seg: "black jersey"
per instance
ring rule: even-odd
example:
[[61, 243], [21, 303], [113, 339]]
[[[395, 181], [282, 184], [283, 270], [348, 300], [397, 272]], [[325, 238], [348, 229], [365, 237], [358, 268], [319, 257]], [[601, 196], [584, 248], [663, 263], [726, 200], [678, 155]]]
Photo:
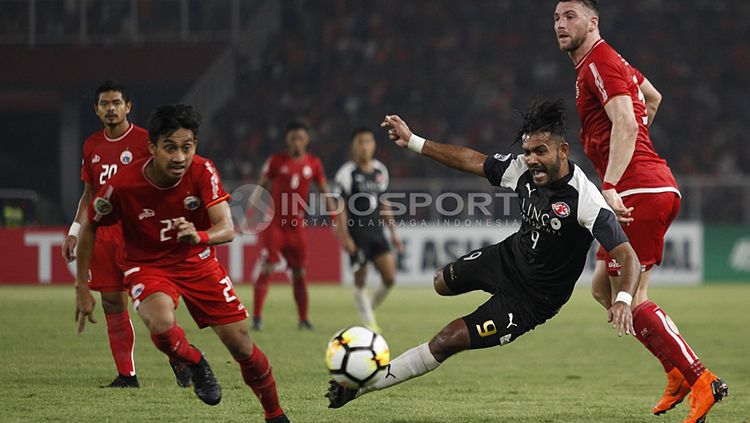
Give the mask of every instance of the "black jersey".
[[492, 185], [511, 189], [518, 194], [521, 211], [521, 229], [501, 243], [500, 256], [504, 266], [506, 287], [531, 299], [547, 312], [556, 312], [569, 298], [576, 282], [582, 273], [592, 240], [596, 238], [608, 252], [628, 240], [615, 216], [596, 187], [576, 164], [569, 160], [570, 174], [543, 187], [536, 187], [522, 155], [514, 159], [509, 155], [496, 154], [487, 158], [484, 164], [485, 175]]
[[373, 160], [373, 172], [366, 172], [359, 168], [355, 162], [351, 161], [346, 162], [337, 172], [335, 178], [334, 190], [343, 197], [346, 202], [346, 208], [350, 231], [356, 232], [374, 228], [382, 232], [384, 222], [381, 216], [380, 195], [386, 191], [389, 181], [389, 177], [387, 169], [383, 163], [377, 160]]

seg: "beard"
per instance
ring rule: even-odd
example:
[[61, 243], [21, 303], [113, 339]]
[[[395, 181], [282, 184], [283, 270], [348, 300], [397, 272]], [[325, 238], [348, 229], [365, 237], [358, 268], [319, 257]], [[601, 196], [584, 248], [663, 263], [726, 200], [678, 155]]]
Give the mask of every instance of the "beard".
[[556, 159], [555, 163], [551, 166], [547, 168], [548, 176], [548, 184], [560, 179], [561, 167], [561, 160], [558, 155]]
[[584, 42], [586, 38], [586, 34], [585, 33], [576, 37], [570, 36], [570, 43], [569, 45], [565, 47], [561, 46], [560, 48], [562, 51], [569, 52], [577, 51]]

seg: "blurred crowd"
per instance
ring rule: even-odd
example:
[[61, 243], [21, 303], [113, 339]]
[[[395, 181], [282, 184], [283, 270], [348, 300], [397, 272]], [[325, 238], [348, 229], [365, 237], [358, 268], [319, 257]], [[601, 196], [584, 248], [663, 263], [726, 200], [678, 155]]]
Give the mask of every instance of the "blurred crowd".
[[[417, 134], [441, 141], [469, 146], [484, 152], [507, 151], [515, 138], [518, 114], [532, 100], [544, 97], [563, 97], [568, 108], [569, 134], [577, 163], [586, 162], [577, 143], [578, 122], [574, 101], [575, 74], [571, 60], [557, 48], [552, 17], [556, 2], [480, 1], [458, 2], [453, 1], [349, 2], [342, 0], [307, 1], [284, 1], [282, 30], [258, 58], [240, 62], [237, 95], [214, 118], [216, 131], [202, 149], [220, 165], [227, 179], [254, 180], [267, 154], [284, 149], [283, 128], [291, 120], [303, 120], [313, 129], [310, 150], [322, 158], [330, 176], [348, 155], [351, 130], [362, 125], [372, 127], [381, 141], [377, 156], [387, 164], [395, 177], [430, 177], [452, 175], [445, 168], [409, 157], [391, 145], [377, 127], [386, 113], [399, 113]], [[677, 175], [725, 175], [750, 172], [750, 148], [741, 135], [743, 122], [750, 122], [750, 41], [750, 2], [719, 0], [644, 0], [633, 2], [603, 2], [600, 27], [604, 38], [645, 75], [665, 96], [651, 132], [657, 151], [668, 160]]]

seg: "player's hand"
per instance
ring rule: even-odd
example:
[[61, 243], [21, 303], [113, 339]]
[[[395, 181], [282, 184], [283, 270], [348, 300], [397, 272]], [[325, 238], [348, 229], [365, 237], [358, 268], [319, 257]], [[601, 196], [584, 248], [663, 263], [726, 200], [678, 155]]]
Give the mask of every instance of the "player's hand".
[[92, 323], [97, 323], [97, 320], [93, 316], [93, 312], [96, 301], [87, 286], [80, 287], [76, 286], [76, 313], [75, 318], [78, 323], [77, 331], [80, 335], [84, 329], [87, 320]]
[[73, 261], [76, 257], [76, 248], [78, 240], [78, 237], [70, 235], [66, 237], [66, 238], [62, 246], [62, 256], [68, 263]]
[[392, 238], [392, 242], [397, 253], [399, 255], [403, 254], [404, 249], [401, 241], [398, 237], [394, 236]]
[[632, 207], [626, 207], [621, 198], [615, 189], [602, 190], [602, 194], [610, 208], [615, 212], [618, 221], [622, 224], [628, 225], [634, 220], [631, 216], [631, 212], [635, 209]]
[[407, 147], [408, 142], [412, 135], [411, 131], [405, 122], [397, 115], [386, 115], [380, 126], [384, 128], [388, 128], [388, 137], [400, 147]]
[[196, 244], [200, 243], [200, 238], [195, 227], [193, 223], [188, 221], [183, 218], [179, 218], [175, 223], [175, 228], [177, 232], [177, 237], [178, 241], [190, 244]]
[[347, 252], [351, 255], [355, 254], [357, 250], [356, 244], [354, 243], [353, 239], [349, 236], [342, 240], [342, 245]]
[[618, 336], [622, 336], [623, 332], [627, 335], [635, 335], [635, 331], [633, 327], [632, 311], [629, 305], [621, 301], [616, 301], [608, 310], [608, 320], [618, 332]]

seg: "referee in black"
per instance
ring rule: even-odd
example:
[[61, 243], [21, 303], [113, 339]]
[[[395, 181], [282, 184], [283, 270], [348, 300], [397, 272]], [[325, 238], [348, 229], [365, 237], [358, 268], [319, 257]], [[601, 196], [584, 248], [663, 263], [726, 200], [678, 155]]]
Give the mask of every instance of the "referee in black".
[[434, 289], [439, 295], [450, 296], [481, 289], [492, 296], [472, 313], [452, 321], [431, 340], [406, 351], [391, 361], [387, 371], [373, 384], [358, 390], [347, 389], [331, 381], [328, 393], [329, 407], [338, 408], [360, 395], [389, 387], [433, 370], [449, 357], [461, 351], [507, 344], [554, 316], [568, 300], [583, 270], [590, 244], [595, 238], [622, 266], [621, 285], [612, 291], [619, 292], [609, 311], [610, 320], [619, 334], [634, 334], [630, 303], [637, 287], [640, 270], [637, 257], [615, 216], [594, 184], [589, 181], [581, 169], [568, 159], [569, 145], [565, 139], [564, 107], [561, 100], [532, 104], [524, 116], [517, 138], [524, 153], [514, 158], [509, 153], [488, 156], [468, 148], [443, 144], [424, 139], [412, 133], [406, 123], [398, 115], [387, 115], [381, 125], [388, 128], [388, 137], [401, 147], [405, 147], [452, 168], [485, 178], [493, 185], [510, 189], [518, 194], [522, 217], [520, 230], [497, 244], [472, 251], [437, 271], [434, 280]]

